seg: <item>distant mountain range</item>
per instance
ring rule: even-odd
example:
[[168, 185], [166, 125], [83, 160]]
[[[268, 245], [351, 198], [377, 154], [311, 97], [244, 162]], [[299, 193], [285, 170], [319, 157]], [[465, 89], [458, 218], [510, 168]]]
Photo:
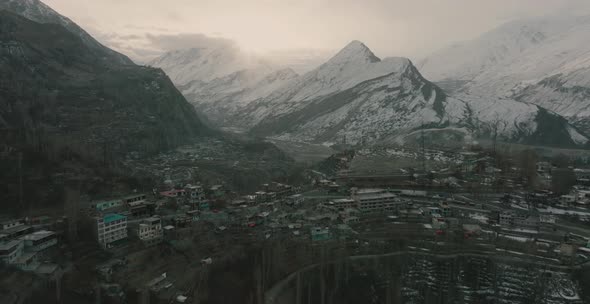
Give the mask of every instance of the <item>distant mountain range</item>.
[[[361, 42], [353, 41], [325, 63], [301, 76], [289, 70], [278, 70], [271, 65], [257, 61], [257, 65], [244, 67], [224, 60], [215, 60], [231, 56], [211, 56], [229, 50], [183, 51], [164, 55], [152, 63], [172, 75], [180, 75], [176, 84], [187, 98], [217, 126], [247, 131], [257, 135], [289, 140], [319, 143], [378, 144], [396, 143], [401, 144], [413, 142], [424, 133], [438, 143], [464, 143], [498, 134], [499, 139], [519, 143], [568, 146], [583, 146], [588, 142], [587, 138], [561, 116], [540, 106], [510, 98], [443, 89], [424, 78], [408, 58], [379, 58]], [[192, 76], [188, 73], [203, 73], [202, 62], [215, 73], [226, 75], [217, 77], [210, 74]]]
[[503, 25], [473, 40], [460, 43], [436, 52], [421, 61], [418, 66], [426, 77], [452, 90], [472, 95], [505, 98], [538, 105], [564, 117], [583, 132], [590, 133], [590, 42], [590, 16], [570, 16], [568, 17], [546, 17], [515, 21]]

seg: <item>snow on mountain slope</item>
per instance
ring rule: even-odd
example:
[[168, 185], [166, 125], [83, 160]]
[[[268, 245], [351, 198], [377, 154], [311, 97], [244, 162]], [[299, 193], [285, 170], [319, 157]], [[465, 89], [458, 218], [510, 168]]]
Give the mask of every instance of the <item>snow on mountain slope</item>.
[[61, 15], [39, 0], [0, 0], [0, 10], [3, 9], [14, 13], [36, 22], [41, 23], [52, 23], [62, 25], [69, 31], [81, 38], [85, 45], [93, 49], [96, 49], [107, 54], [107, 56], [102, 60], [111, 61], [118, 64], [134, 64], [131, 60], [125, 56], [102, 45], [80, 27], [67, 17]]
[[282, 86], [299, 76], [291, 69], [283, 69], [270, 72], [257, 70], [244, 70], [236, 72], [220, 78], [216, 78], [209, 82], [190, 83], [183, 92], [187, 99], [191, 100], [198, 110], [207, 115], [208, 120], [221, 127], [240, 127], [235, 125], [231, 119], [231, 115], [239, 115], [240, 109], [246, 106], [250, 103], [270, 94]]
[[438, 139], [456, 138], [460, 141], [489, 135], [495, 130], [506, 140], [529, 143], [574, 145], [585, 143], [585, 137], [579, 134], [562, 118], [534, 105], [513, 100], [462, 95], [448, 97], [441, 89], [424, 78], [407, 58], [395, 58], [379, 59], [362, 43], [354, 41], [325, 64], [284, 86], [267, 97], [247, 105], [233, 121], [253, 125], [251, 132], [259, 135], [276, 137], [280, 139], [324, 143], [331, 142], [364, 143], [404, 142], [418, 130], [424, 127], [437, 134]]
[[184, 86], [194, 81], [209, 82], [217, 78], [223, 77], [242, 70], [250, 69], [270, 72], [272, 69], [271, 65], [260, 58], [242, 51], [236, 45], [228, 45], [228, 46], [196, 48], [172, 51], [164, 54], [150, 62], [148, 65], [161, 68], [166, 72], [177, 86]]
[[384, 76], [391, 73], [402, 71], [411, 64], [407, 58], [387, 58], [382, 60], [377, 57], [362, 43], [358, 41], [352, 41], [331, 59], [317, 68], [303, 75], [264, 98], [254, 103], [250, 104], [247, 110], [251, 114], [245, 119], [235, 121], [246, 127], [251, 127], [267, 116], [278, 116], [304, 107], [317, 98], [347, 90], [365, 81]]
[[266, 96], [280, 87], [294, 79], [298, 76], [293, 70], [281, 68], [260, 57], [244, 52], [234, 45], [206, 48], [196, 48], [169, 52], [152, 61], [149, 65], [162, 68], [170, 77], [186, 98], [195, 106], [197, 110], [205, 115], [210, 123], [219, 127], [235, 127], [229, 117], [239, 113], [239, 109], [249, 103]]
[[[580, 17], [547, 17], [510, 22], [471, 41], [465, 42], [434, 53], [420, 63], [421, 69], [426, 76], [435, 81], [443, 83], [459, 84], [459, 91], [471, 94], [493, 98], [514, 98], [520, 101], [536, 104], [555, 112], [567, 118], [578, 127], [590, 126], [590, 113], [588, 109], [588, 90], [590, 86], [590, 43], [590, 16]], [[587, 133], [590, 128], [584, 128]]]

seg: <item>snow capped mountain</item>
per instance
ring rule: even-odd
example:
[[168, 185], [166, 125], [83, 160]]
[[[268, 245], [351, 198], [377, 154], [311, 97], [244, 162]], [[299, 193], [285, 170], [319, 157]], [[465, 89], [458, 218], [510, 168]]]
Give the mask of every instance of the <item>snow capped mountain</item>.
[[457, 84], [461, 92], [482, 96], [519, 99], [517, 100], [536, 104], [555, 112], [567, 118], [578, 127], [590, 131], [590, 113], [588, 109], [588, 91], [590, 87], [590, 43], [590, 17], [546, 17], [508, 23], [474, 40], [455, 45], [437, 52], [420, 62], [421, 69], [427, 77], [443, 84]]
[[193, 81], [208, 82], [218, 78], [223, 77], [238, 71], [249, 69], [269, 72], [273, 69], [270, 64], [262, 59], [250, 54], [244, 53], [234, 45], [206, 48], [195, 48], [168, 52], [150, 62], [148, 65], [161, 68], [168, 74], [177, 86], [183, 86], [188, 84]]
[[65, 27], [69, 31], [81, 38], [85, 45], [93, 49], [99, 50], [108, 55], [102, 60], [111, 61], [118, 64], [134, 64], [131, 60], [125, 56], [102, 45], [80, 27], [68, 18], [61, 15], [39, 0], [0, 0], [0, 10], [6, 10], [22, 16], [33, 21], [40, 23], [49, 23], [58, 24]]
[[248, 104], [232, 121], [252, 128], [253, 133], [288, 140], [315, 142], [380, 143], [394, 142], [401, 143], [416, 137], [416, 132], [426, 126], [431, 136], [443, 141], [450, 139], [462, 141], [488, 136], [494, 132], [506, 140], [528, 143], [574, 145], [586, 143], [587, 139], [568, 124], [564, 119], [537, 106], [508, 99], [481, 97], [463, 94], [452, 97], [447, 96], [442, 89], [425, 79], [407, 58], [387, 58], [380, 60], [362, 43], [353, 41], [326, 63], [282, 87], [265, 98]]
[[247, 127], [251, 127], [267, 116], [277, 116], [303, 108], [318, 98], [347, 90], [365, 81], [373, 79], [404, 70], [411, 62], [405, 58], [388, 58], [381, 60], [377, 57], [362, 43], [354, 40], [328, 61], [317, 68], [305, 74], [277, 90], [268, 96], [249, 106], [249, 110], [252, 111], [253, 116], [249, 116], [245, 119], [235, 121]]
[[335, 53], [331, 50], [319, 49], [287, 49], [283, 50], [273, 50], [263, 53], [263, 57], [266, 58], [275, 65], [293, 69], [297, 74], [304, 74], [316, 68], [327, 60]]
[[[249, 130], [253, 134], [291, 140], [324, 143], [343, 141], [350, 143], [402, 143], [415, 141], [424, 126], [435, 140], [463, 142], [489, 136], [495, 131], [505, 140], [527, 143], [572, 146], [586, 143], [586, 137], [580, 134], [561, 117], [533, 104], [483, 94], [465, 93], [449, 96], [441, 88], [425, 79], [409, 59], [396, 57], [380, 59], [361, 41], [352, 41], [330, 59], [316, 68], [300, 76], [290, 69], [281, 69], [257, 57], [246, 54], [234, 47], [202, 48], [170, 52], [150, 63], [164, 69], [187, 98], [213, 125], [234, 130]], [[525, 30], [521, 36], [528, 37]], [[531, 41], [522, 37], [520, 41]]]
[[196, 48], [169, 52], [151, 62], [150, 65], [162, 68], [170, 77], [183, 94], [199, 111], [205, 115], [210, 123], [220, 127], [235, 127], [229, 117], [239, 113], [239, 109], [254, 101], [266, 96], [281, 86], [297, 77], [296, 73], [290, 69], [281, 69], [263, 58], [244, 52], [234, 45], [206, 48]]

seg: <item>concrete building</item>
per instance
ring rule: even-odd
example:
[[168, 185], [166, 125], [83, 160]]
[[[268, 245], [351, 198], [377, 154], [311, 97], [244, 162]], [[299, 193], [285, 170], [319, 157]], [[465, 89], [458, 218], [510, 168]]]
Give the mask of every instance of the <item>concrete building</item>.
[[13, 240], [0, 244], [0, 259], [3, 263], [8, 264], [14, 264], [22, 255], [24, 251], [24, 244], [22, 240]]
[[122, 200], [118, 199], [113, 199], [115, 200], [109, 200], [96, 202], [94, 205], [95, 209], [100, 212], [103, 212], [110, 209], [116, 209], [122, 207]]
[[26, 235], [20, 238], [24, 242], [25, 250], [29, 252], [41, 252], [56, 245], [58, 241], [56, 233], [52, 231], [38, 231], [31, 234]]
[[138, 205], [144, 203], [146, 199], [146, 195], [144, 194], [133, 194], [122, 198], [122, 202], [124, 205], [131, 206]]
[[17, 225], [19, 226], [14, 226], [10, 228], [0, 231], [0, 241], [5, 241], [15, 239], [25, 235], [33, 232], [34, 231], [33, 227], [26, 225]]
[[366, 213], [383, 212], [397, 211], [402, 203], [395, 194], [391, 193], [386, 190], [382, 189], [360, 189], [353, 193], [352, 197], [354, 201], [355, 200], [357, 208], [362, 212]]
[[315, 228], [311, 228], [311, 237], [312, 241], [317, 241], [328, 240], [331, 238], [330, 233], [328, 228], [314, 227]]
[[41, 264], [38, 260], [37, 256], [37, 252], [25, 252], [18, 258], [14, 261], [13, 265], [24, 271], [33, 271], [37, 269], [40, 265]]
[[115, 244], [112, 244], [116, 242], [127, 238], [127, 217], [119, 214], [108, 214], [96, 218], [96, 223], [97, 239], [99, 244], [104, 248], [110, 248]]
[[513, 212], [505, 211], [506, 212], [501, 212], [499, 215], [499, 224], [503, 226], [509, 226], [513, 225], [514, 215], [514, 213]]
[[304, 200], [304, 199], [303, 195], [299, 194], [295, 194], [288, 197], [287, 198], [286, 202], [290, 205], [297, 205], [301, 204]]
[[3, 221], [0, 223], [2, 231], [3, 230], [7, 230], [12, 229], [18, 227], [24, 226], [25, 224], [25, 220], [23, 219], [10, 219], [12, 220], [7, 220]]
[[338, 209], [344, 210], [345, 209], [355, 208], [357, 207], [357, 203], [355, 200], [346, 198], [344, 199], [336, 199], [331, 201], [330, 204], [331, 205]]
[[190, 204], [198, 204], [204, 201], [205, 199], [205, 192], [202, 186], [198, 185], [190, 185], [190, 184], [185, 186], [185, 194], [187, 197], [189, 205]]
[[158, 217], [152, 217], [143, 220], [139, 225], [138, 232], [139, 239], [148, 245], [153, 245], [161, 242], [163, 238], [163, 231], [161, 219]]

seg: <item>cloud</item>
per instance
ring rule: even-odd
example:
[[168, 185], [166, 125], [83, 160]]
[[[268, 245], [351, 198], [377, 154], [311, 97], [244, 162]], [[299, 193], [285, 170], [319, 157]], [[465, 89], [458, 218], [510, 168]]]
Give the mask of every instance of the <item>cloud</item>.
[[146, 38], [151, 45], [155, 48], [161, 49], [163, 51], [168, 51], [182, 49], [208, 47], [212, 48], [225, 47], [236, 47], [236, 42], [230, 39], [215, 37], [211, 37], [201, 33], [181, 33], [179, 34], [160, 34], [156, 35], [152, 34], [146, 34]]
[[214, 48], [226, 48], [228, 47], [237, 48], [237, 43], [230, 39], [209, 36], [201, 33], [181, 33], [177, 34], [159, 33], [130, 33], [102, 32], [93, 28], [91, 32], [95, 38], [105, 45], [127, 55], [138, 64], [146, 63], [168, 51], [192, 48], [201, 48], [205, 47]]

